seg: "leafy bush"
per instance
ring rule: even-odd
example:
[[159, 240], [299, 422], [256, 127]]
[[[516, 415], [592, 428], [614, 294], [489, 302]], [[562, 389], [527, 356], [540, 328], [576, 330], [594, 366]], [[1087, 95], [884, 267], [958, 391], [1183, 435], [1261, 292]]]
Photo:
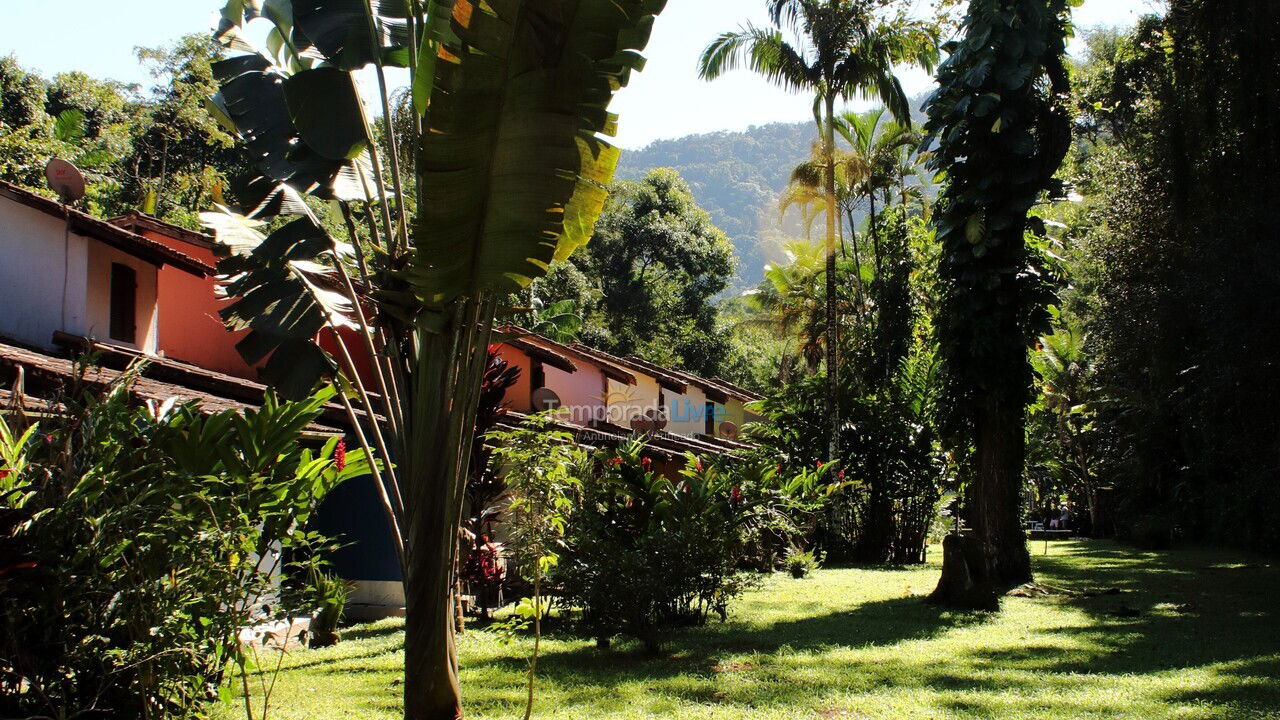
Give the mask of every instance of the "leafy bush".
[[0, 424], [0, 650], [0, 717], [186, 718], [196, 715], [202, 701], [215, 696], [225, 673], [233, 664], [246, 665], [236, 638], [240, 627], [290, 616], [295, 609], [279, 605], [273, 588], [289, 557], [315, 557], [326, 541], [304, 527], [323, 496], [340, 481], [367, 473], [365, 462], [335, 457], [336, 439], [317, 451], [300, 447], [301, 434], [318, 416], [332, 390], [298, 403], [280, 403], [268, 395], [260, 411], [203, 415], [193, 405], [138, 408], [130, 404], [127, 377], [100, 394], [75, 382], [57, 414], [32, 424], [20, 411], [6, 414]]
[[675, 481], [657, 473], [643, 443], [634, 441], [613, 452], [600, 453], [594, 460], [594, 477], [584, 481], [581, 496], [571, 512], [563, 551], [552, 578], [566, 607], [579, 610], [581, 629], [605, 646], [614, 635], [638, 637], [651, 651], [659, 649], [663, 633], [675, 627], [705, 623], [712, 613], [724, 618], [730, 603], [751, 583], [750, 574], [739, 569], [743, 553], [743, 530], [751, 515], [741, 490], [725, 472], [691, 458]]
[[805, 578], [819, 567], [820, 561], [813, 551], [802, 551], [793, 548], [787, 555], [784, 561], [784, 566], [793, 578], [800, 579]]

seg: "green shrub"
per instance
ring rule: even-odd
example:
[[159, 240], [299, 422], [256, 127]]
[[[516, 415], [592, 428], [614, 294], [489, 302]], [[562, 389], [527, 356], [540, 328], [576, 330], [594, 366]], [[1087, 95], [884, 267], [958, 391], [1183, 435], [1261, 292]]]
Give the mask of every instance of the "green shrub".
[[225, 671], [246, 661], [237, 640], [240, 627], [289, 617], [296, 608], [281, 606], [275, 585], [288, 557], [313, 557], [327, 541], [304, 528], [324, 494], [343, 479], [368, 473], [363, 461], [335, 457], [336, 440], [317, 450], [302, 449], [299, 437], [333, 395], [329, 390], [299, 403], [279, 403], [267, 396], [260, 411], [203, 415], [193, 406], [138, 408], [129, 401], [129, 376], [100, 394], [76, 383], [61, 401], [61, 411], [34, 424], [20, 411], [5, 414], [0, 425], [0, 638], [0, 717], [186, 718], [198, 715], [201, 702], [217, 696]]
[[336, 644], [339, 639], [338, 629], [351, 593], [351, 585], [346, 581], [324, 571], [318, 566], [312, 566], [309, 570], [308, 586], [311, 592], [312, 604], [315, 609], [308, 631], [308, 644], [312, 647], [327, 647]]
[[750, 514], [742, 491], [726, 473], [691, 458], [677, 480], [657, 474], [642, 442], [633, 442], [613, 452], [600, 453], [594, 461], [594, 477], [585, 480], [581, 496], [570, 514], [565, 547], [551, 580], [560, 590], [562, 604], [578, 611], [582, 630], [605, 646], [617, 634], [640, 638], [650, 650], [658, 650], [663, 634], [675, 627], [705, 623], [712, 614], [725, 618], [729, 605], [751, 583], [752, 575], [739, 569], [743, 555], [743, 531]]
[[805, 578], [818, 568], [820, 564], [820, 560], [813, 551], [801, 551], [793, 548], [784, 559], [784, 568], [790, 573], [793, 578], [800, 579]]

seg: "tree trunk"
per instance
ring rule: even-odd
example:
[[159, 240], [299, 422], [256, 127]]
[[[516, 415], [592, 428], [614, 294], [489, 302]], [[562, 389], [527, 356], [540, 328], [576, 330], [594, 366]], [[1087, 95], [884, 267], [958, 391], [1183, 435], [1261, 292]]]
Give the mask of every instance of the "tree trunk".
[[1025, 443], [1023, 424], [1024, 405], [1013, 394], [989, 393], [978, 399], [974, 417], [975, 475], [967, 494], [972, 526], [972, 535], [950, 535], [944, 542], [943, 573], [931, 599], [941, 604], [969, 609], [996, 609], [999, 596], [1007, 590], [1032, 580], [1031, 568], [1020, 511]]
[[983, 547], [988, 577], [1005, 590], [1032, 580], [1032, 573], [1021, 516], [1022, 476], [1025, 450], [1024, 407], [1017, 397], [1002, 393], [988, 393], [977, 401], [974, 429], [976, 472], [970, 494], [973, 528]]
[[834, 95], [825, 98], [826, 112], [823, 128], [823, 137], [825, 168], [825, 190], [827, 207], [826, 218], [826, 314], [827, 318], [826, 337], [827, 404], [830, 438], [827, 458], [833, 462], [838, 459], [839, 450], [838, 365], [838, 325], [836, 295], [836, 225], [838, 214], [836, 198], [834, 155]]
[[462, 715], [455, 631], [454, 571], [457, 564], [465, 485], [475, 431], [474, 422], [493, 315], [493, 301], [486, 299], [461, 301], [448, 311], [441, 331], [419, 330], [419, 354], [411, 385], [414, 411], [407, 434], [402, 476], [407, 498], [405, 584], [406, 606], [404, 720], [458, 720]]

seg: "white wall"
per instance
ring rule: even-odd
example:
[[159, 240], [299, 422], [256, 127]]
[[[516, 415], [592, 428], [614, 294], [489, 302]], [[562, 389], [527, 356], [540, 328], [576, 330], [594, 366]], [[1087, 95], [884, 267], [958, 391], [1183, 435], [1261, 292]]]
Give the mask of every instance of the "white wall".
[[685, 394], [678, 394], [668, 390], [664, 391], [667, 399], [669, 423], [667, 430], [674, 434], [690, 437], [706, 432], [706, 395], [702, 390], [690, 384]]
[[4, 197], [0, 197], [0, 334], [42, 348], [53, 349], [52, 336], [56, 329], [78, 335], [88, 335], [87, 306], [88, 245], [93, 241], [73, 233], [66, 239], [64, 221]]

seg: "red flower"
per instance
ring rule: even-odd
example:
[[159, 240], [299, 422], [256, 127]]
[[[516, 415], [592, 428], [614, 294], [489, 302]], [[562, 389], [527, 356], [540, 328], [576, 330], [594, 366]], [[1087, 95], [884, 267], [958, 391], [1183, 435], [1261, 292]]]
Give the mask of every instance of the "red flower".
[[622, 458], [618, 457], [614, 457], [607, 461], [608, 465], [615, 467], [621, 466], [624, 462]]
[[837, 478], [842, 481], [844, 480], [845, 476], [845, 472], [843, 469], [839, 470], [837, 474]]
[[0, 471], [0, 481], [6, 478], [15, 471], [11, 468], [2, 468]]
[[343, 471], [347, 465], [347, 448], [345, 439], [339, 439], [334, 451], [334, 460], [336, 468], [339, 472]]
[[818, 461], [816, 465], [817, 470], [821, 470], [824, 466], [824, 464], [822, 461]]
[[704, 467], [701, 461], [702, 460], [697, 460], [696, 463], [695, 467], [698, 472], [704, 472]]
[[781, 474], [782, 472], [782, 466], [780, 463], [776, 465], [775, 473], [777, 474]]
[[732, 502], [736, 504], [742, 502], [742, 493], [740, 487], [734, 486], [731, 491], [731, 496]]
[[53, 445], [55, 441], [55, 436], [52, 434], [46, 434], [43, 439], [43, 440], [46, 445]]
[[652, 459], [648, 457], [644, 457], [641, 461], [641, 464], [644, 471], [649, 472], [651, 471], [653, 466]]

